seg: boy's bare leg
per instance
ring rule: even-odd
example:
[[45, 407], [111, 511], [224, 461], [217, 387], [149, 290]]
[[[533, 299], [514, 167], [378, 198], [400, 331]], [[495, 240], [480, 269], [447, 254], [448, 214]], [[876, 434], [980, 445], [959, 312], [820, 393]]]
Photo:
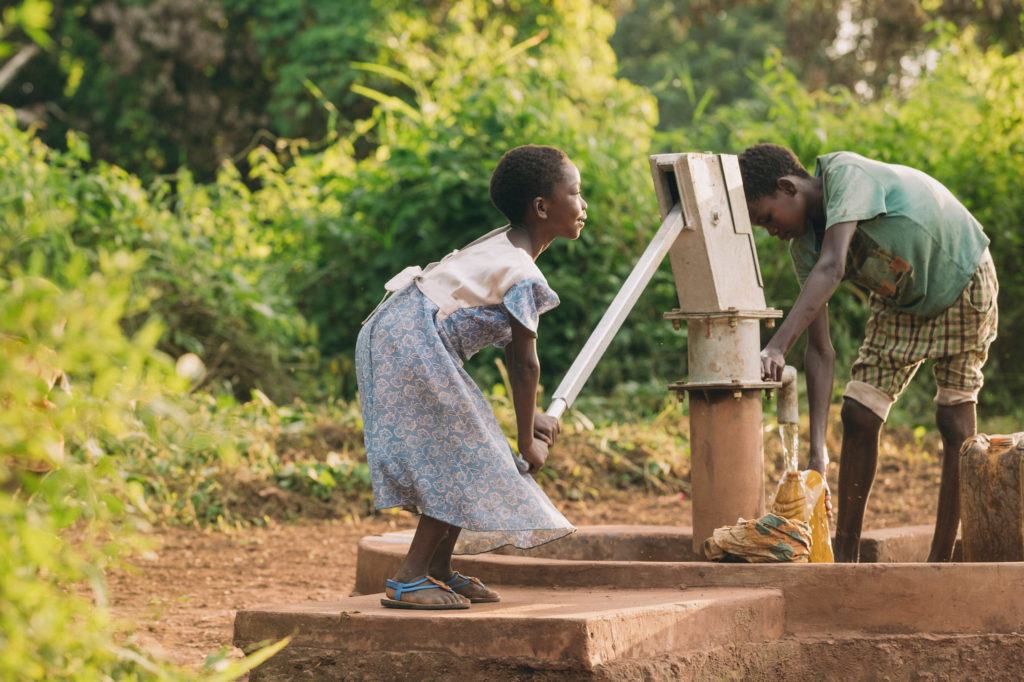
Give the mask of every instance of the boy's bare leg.
[[[438, 545], [430, 562], [429, 575], [443, 582], [449, 581], [453, 573], [451, 558], [454, 547], [461, 532], [461, 528], [454, 526], [450, 526], [446, 536]], [[458, 592], [468, 598], [481, 598], [485, 599], [498, 597], [498, 593], [478, 583], [472, 582], [459, 588]]]
[[[427, 575], [430, 569], [430, 562], [439, 544], [446, 538], [450, 525], [422, 514], [408, 552], [395, 575], [395, 580], [402, 582], [410, 582]], [[465, 597], [440, 589], [427, 589], [404, 593], [401, 600], [413, 603], [435, 604], [448, 603], [465, 603]], [[387, 588], [386, 592], [389, 598], [393, 598], [393, 591]]]
[[943, 462], [935, 528], [928, 562], [946, 562], [951, 560], [960, 519], [959, 496], [959, 452], [964, 441], [976, 433], [976, 403], [968, 402], [950, 406], [937, 406], [936, 421], [943, 442]]
[[841, 450], [838, 489], [838, 506], [837, 529], [834, 545], [835, 558], [837, 562], [856, 562], [859, 558], [859, 545], [866, 504], [874, 478], [878, 454], [878, 439], [883, 421], [880, 417], [860, 403], [850, 398], [845, 398], [841, 414], [844, 431]]

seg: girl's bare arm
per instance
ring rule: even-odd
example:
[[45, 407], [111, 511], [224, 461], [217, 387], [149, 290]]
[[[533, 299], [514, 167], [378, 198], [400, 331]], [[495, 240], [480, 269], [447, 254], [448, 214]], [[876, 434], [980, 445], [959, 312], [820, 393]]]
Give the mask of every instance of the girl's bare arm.
[[513, 318], [511, 321], [512, 339], [505, 347], [506, 364], [508, 368], [517, 425], [517, 437], [520, 454], [531, 464], [531, 469], [535, 470], [541, 466], [547, 455], [547, 445], [534, 437], [534, 424], [536, 408], [536, 396], [540, 373], [540, 366], [536, 351], [536, 338], [532, 333]]

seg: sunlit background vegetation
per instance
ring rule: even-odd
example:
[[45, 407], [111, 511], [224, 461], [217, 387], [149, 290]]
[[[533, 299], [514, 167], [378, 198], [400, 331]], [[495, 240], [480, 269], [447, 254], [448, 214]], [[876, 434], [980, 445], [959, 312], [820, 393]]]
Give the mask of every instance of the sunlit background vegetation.
[[[738, 152], [747, 144], [768, 140], [788, 145], [812, 168], [816, 154], [843, 149], [924, 169], [949, 186], [985, 225], [1001, 280], [1001, 324], [980, 409], [988, 424], [1020, 421], [1024, 352], [1014, 341], [1024, 322], [1014, 303], [1023, 291], [1021, 219], [1024, 214], [1024, 16], [1020, 2], [1004, 0], [433, 0], [99, 0], [72, 2], [5, 2], [0, 21], [0, 620], [0, 679], [93, 679], [187, 675], [126, 646], [108, 612], [103, 572], [132, 549], [152, 524], [244, 525], [300, 516], [366, 515], [371, 508], [352, 358], [360, 321], [379, 299], [385, 279], [407, 265], [427, 263], [501, 223], [485, 191], [490, 171], [505, 149], [527, 142], [558, 145], [580, 166], [591, 219], [581, 241], [552, 248], [539, 262], [563, 304], [544, 318], [539, 341], [545, 386], [556, 384], [658, 225], [646, 155], [671, 151]], [[549, 491], [561, 499], [600, 498], [602, 489], [669, 490], [686, 486], [688, 437], [663, 385], [684, 375], [685, 336], [660, 319], [676, 297], [667, 264], [640, 300], [583, 395], [561, 458], [542, 478]], [[832, 305], [840, 391], [867, 314], [861, 292], [843, 289]], [[787, 309], [798, 291], [783, 247], [760, 233], [758, 245], [770, 305]], [[924, 371], [891, 420], [898, 425], [930, 429], [931, 377]], [[483, 354], [473, 369], [507, 428], [515, 424], [496, 355]], [[231, 678], [245, 665], [210, 670]]]

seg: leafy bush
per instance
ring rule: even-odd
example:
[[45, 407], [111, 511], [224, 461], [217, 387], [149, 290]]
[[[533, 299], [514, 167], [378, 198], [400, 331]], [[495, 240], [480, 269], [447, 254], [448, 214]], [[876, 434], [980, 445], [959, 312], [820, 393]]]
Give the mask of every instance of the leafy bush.
[[[104, 259], [98, 273], [90, 274], [81, 260], [70, 262], [64, 274], [70, 288], [62, 289], [32, 270], [0, 276], [0, 339], [5, 347], [0, 359], [0, 421], [0, 677], [8, 679], [78, 679], [138, 675], [150, 665], [137, 654], [115, 645], [101, 571], [126, 549], [124, 534], [119, 531], [131, 510], [141, 503], [141, 488], [123, 482], [114, 459], [97, 445], [98, 435], [123, 432], [130, 401], [153, 396], [160, 388], [174, 383], [166, 362], [152, 351], [159, 329], [149, 325], [133, 339], [123, 336], [117, 323], [130, 297], [131, 272], [140, 263], [123, 255]], [[59, 368], [73, 379], [70, 392], [49, 389]], [[75, 585], [91, 587], [93, 600], [74, 595]]]
[[[138, 546], [136, 531], [146, 504], [143, 487], [122, 477], [117, 455], [102, 448], [101, 441], [128, 433], [136, 405], [183, 388], [170, 362], [153, 347], [160, 330], [156, 324], [145, 325], [133, 338], [122, 334], [118, 321], [131, 297], [132, 275], [143, 259], [121, 253], [102, 258], [97, 270], [90, 273], [83, 258], [65, 262], [65, 290], [38, 274], [39, 259], [29, 269], [0, 277], [0, 523], [0, 678], [21, 680], [144, 679], [190, 679], [196, 676], [149, 658], [137, 649], [121, 644], [122, 637], [110, 614], [103, 572]], [[245, 673], [286, 645], [286, 640], [224, 667], [209, 680], [229, 680]]]
[[[121, 646], [108, 610], [103, 572], [136, 546], [134, 532], [150, 513], [144, 486], [125, 475], [124, 453], [106, 446], [131, 439], [142, 414], [165, 415], [172, 401], [187, 395], [188, 383], [176, 374], [175, 365], [157, 347], [164, 327], [146, 311], [154, 292], [142, 272], [153, 260], [153, 251], [128, 252], [121, 249], [143, 231], [130, 229], [132, 210], [150, 211], [136, 182], [110, 167], [91, 175], [80, 168], [81, 145], [73, 140], [71, 154], [55, 154], [15, 128], [9, 110], [0, 114], [0, 217], [5, 229], [0, 232], [0, 448], [0, 679], [172, 679], [191, 676], [149, 660], [138, 651]], [[229, 665], [213, 679], [231, 679], [276, 651], [272, 647], [240, 663]], [[121, 227], [99, 242], [100, 214]], [[97, 187], [118, 189], [101, 193]]]
[[[247, 203], [248, 191], [229, 166], [212, 185], [195, 185], [185, 170], [178, 174], [173, 185], [163, 179], [146, 188], [138, 178], [117, 167], [102, 162], [91, 167], [88, 144], [76, 135], [69, 136], [67, 153], [48, 149], [30, 134], [18, 130], [8, 108], [0, 113], [0, 171], [0, 194], [8, 199], [0, 206], [4, 226], [7, 263], [25, 263], [32, 257], [43, 259], [42, 271], [64, 285], [63, 264], [73, 256], [85, 258], [88, 267], [96, 267], [105, 251], [128, 250], [143, 254], [145, 259], [136, 270], [132, 288], [133, 298], [151, 300], [150, 312], [161, 318], [167, 331], [159, 340], [159, 347], [174, 357], [189, 352], [202, 356], [207, 367], [205, 383], [219, 386], [222, 382], [241, 395], [260, 385], [270, 394], [291, 394], [298, 390], [297, 372], [315, 365], [314, 332], [298, 312], [288, 293], [286, 267], [273, 260], [266, 229], [256, 215], [261, 211]], [[145, 320], [129, 302], [122, 322], [129, 333], [141, 328]]]
[[196, 394], [187, 399], [166, 402], [158, 408], [135, 412], [138, 420], [131, 433], [107, 442], [107, 447], [120, 453], [125, 478], [141, 487], [153, 521], [201, 526], [263, 524], [267, 519], [330, 518], [367, 515], [372, 512], [370, 481], [363, 448], [361, 420], [357, 404], [331, 403], [315, 407], [301, 403], [276, 405], [259, 391], [254, 399], [241, 405], [229, 397]]
[[[555, 246], [538, 262], [564, 302], [542, 325], [540, 348], [545, 383], [551, 386], [568, 366], [658, 224], [645, 158], [649, 152], [706, 149], [737, 151], [750, 142], [771, 139], [791, 145], [810, 166], [816, 153], [844, 147], [922, 168], [946, 183], [977, 213], [992, 236], [1005, 296], [1014, 294], [1017, 200], [1012, 190], [1021, 126], [1015, 117], [1021, 58], [973, 47], [992, 38], [990, 22], [979, 15], [981, 39], [944, 37], [927, 54], [943, 58], [910, 89], [884, 92], [870, 104], [848, 89], [812, 90], [802, 85], [779, 53], [768, 49], [764, 68], [718, 80], [723, 100], [708, 100], [656, 75], [683, 59], [697, 83], [730, 63], [722, 45], [697, 59], [688, 40], [661, 51], [630, 37], [653, 16], [672, 15], [657, 31], [686, 36], [703, 20], [734, 42], [764, 11], [763, 35], [804, 32], [805, 14], [786, 16], [777, 2], [757, 9], [726, 2], [691, 2], [674, 9], [660, 0], [626, 6], [617, 41], [625, 65], [621, 75], [609, 42], [616, 28], [606, 2], [546, 0], [496, 4], [482, 0], [441, 0], [417, 4], [364, 0], [339, 7], [225, 0], [217, 10], [179, 0], [139, 5], [132, 26], [146, 24], [164, 12], [184, 14], [201, 23], [205, 50], [221, 39], [219, 24], [194, 17], [219, 12], [253, 49], [236, 67], [257, 55], [263, 70], [251, 90], [267, 100], [281, 129], [307, 135], [323, 121], [328, 136], [318, 143], [269, 137], [235, 165], [221, 165], [214, 183], [196, 184], [186, 172], [145, 185], [116, 167], [88, 164], [89, 152], [78, 137], [68, 137], [68, 153], [52, 157], [62, 179], [49, 190], [68, 199], [52, 210], [78, 215], [69, 239], [94, 251], [115, 246], [149, 249], [154, 258], [140, 270], [139, 288], [164, 292], [152, 304], [168, 326], [159, 346], [174, 356], [194, 351], [210, 369], [204, 390], [228, 382], [241, 400], [256, 386], [280, 403], [297, 394], [354, 396], [352, 350], [360, 321], [378, 300], [384, 280], [407, 265], [428, 263], [503, 221], [487, 200], [487, 176], [503, 150], [527, 141], [564, 147], [581, 167], [592, 219], [581, 241]], [[655, 277], [588, 385], [588, 395], [605, 394], [621, 383], [663, 383], [682, 375], [684, 338], [673, 334], [660, 315], [676, 303], [667, 264]], [[798, 293], [785, 252], [760, 232], [757, 237], [769, 303], [786, 309]], [[862, 296], [839, 295], [832, 303], [833, 334], [843, 366], [852, 361], [866, 316]], [[1013, 348], [999, 341], [994, 349], [988, 406], [1017, 393]], [[56, 12], [58, 30], [96, 34], [74, 50], [99, 50], [92, 3], [79, 16]], [[621, 78], [622, 74], [662, 84], [656, 90], [664, 106], [689, 112], [682, 120], [662, 112], [662, 127], [686, 119], [686, 126], [655, 133], [657, 113], [652, 93]], [[168, 54], [143, 55], [137, 76], [182, 57], [175, 42]], [[470, 366], [485, 386], [497, 381], [490, 354]], [[1004, 337], [1016, 334], [1020, 316], [1004, 305]], [[953, 5], [935, 6], [936, 15], [968, 21]], [[766, 50], [746, 46], [735, 63], [750, 63]], [[227, 73], [216, 68], [200, 82], [202, 91]], [[923, 408], [927, 397], [918, 391], [904, 401]], [[922, 53], [922, 35], [914, 34], [912, 53]], [[79, 96], [93, 97], [105, 90], [95, 84]], [[345, 58], [325, 59], [328, 43]], [[49, 247], [61, 249], [67, 238], [51, 237]], [[1013, 29], [999, 40], [1014, 47]], [[144, 35], [124, 27], [120, 37]], [[109, 79], [112, 70], [86, 74]], [[794, 47], [817, 55], [811, 44]]]

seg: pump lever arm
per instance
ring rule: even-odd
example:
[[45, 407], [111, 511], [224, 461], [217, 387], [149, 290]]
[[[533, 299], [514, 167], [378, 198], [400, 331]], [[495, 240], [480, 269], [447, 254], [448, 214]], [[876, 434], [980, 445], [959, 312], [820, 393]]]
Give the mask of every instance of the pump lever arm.
[[574, 401], [600, 359], [667, 253], [684, 227], [680, 204], [676, 203], [666, 216], [657, 232], [620, 289], [555, 391], [546, 413], [558, 419]]

